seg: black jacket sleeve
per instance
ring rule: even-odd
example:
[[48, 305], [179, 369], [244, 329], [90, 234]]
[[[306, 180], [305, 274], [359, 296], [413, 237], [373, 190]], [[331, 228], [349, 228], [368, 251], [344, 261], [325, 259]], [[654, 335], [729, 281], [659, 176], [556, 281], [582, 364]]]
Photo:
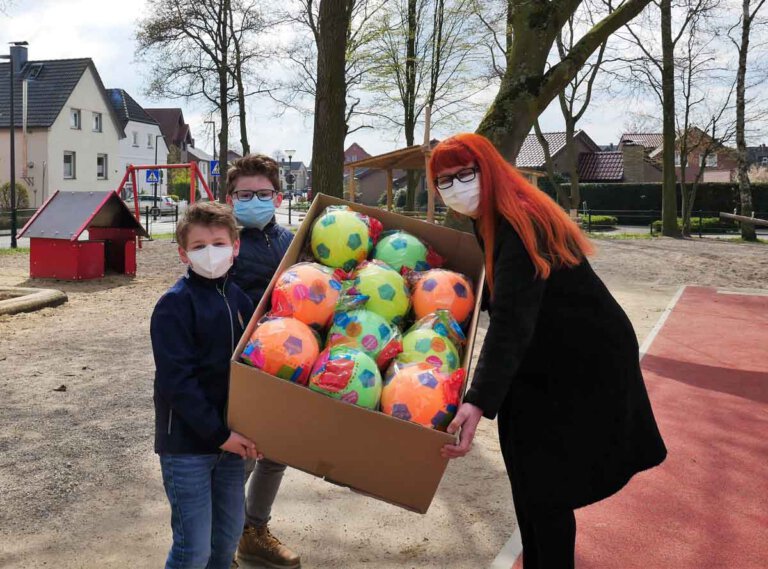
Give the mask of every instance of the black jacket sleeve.
[[228, 439], [230, 432], [214, 406], [207, 398], [195, 374], [195, 344], [193, 334], [194, 327], [191, 303], [173, 294], [166, 294], [160, 299], [152, 315], [150, 330], [156, 369], [155, 381], [157, 392], [184, 421], [188, 425], [201, 437], [219, 447]]
[[490, 322], [471, 386], [463, 400], [482, 408], [485, 418], [494, 419], [508, 392], [534, 333], [545, 287], [546, 281], [535, 276], [535, 268], [520, 237], [506, 221], [500, 221], [494, 249], [494, 291], [490, 306]]

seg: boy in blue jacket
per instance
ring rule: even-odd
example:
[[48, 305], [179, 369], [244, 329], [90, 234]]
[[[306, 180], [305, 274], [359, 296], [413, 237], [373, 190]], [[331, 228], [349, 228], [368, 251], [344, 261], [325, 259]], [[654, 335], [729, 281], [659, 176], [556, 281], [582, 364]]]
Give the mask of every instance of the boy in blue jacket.
[[200, 203], [191, 206], [177, 228], [180, 258], [188, 267], [188, 272], [159, 299], [151, 319], [151, 338], [156, 369], [154, 387], [155, 419], [155, 451], [159, 454], [164, 486], [171, 507], [173, 542], [165, 564], [166, 569], [229, 569], [243, 530], [245, 459], [261, 458], [254, 443], [227, 427], [225, 413], [228, 395], [230, 358], [253, 312], [252, 302], [227, 275], [239, 248], [237, 228], [230, 208], [216, 203]]
[[[243, 228], [240, 232], [240, 251], [233, 272], [233, 279], [247, 294], [256, 307], [259, 303], [293, 238], [293, 233], [276, 223], [275, 211], [281, 203], [279, 166], [275, 160], [263, 155], [248, 155], [233, 162], [229, 167], [227, 177], [228, 203], [232, 205], [238, 222]], [[248, 460], [247, 469], [249, 476], [246, 501], [246, 526], [238, 548], [238, 556], [243, 560], [286, 569], [294, 569], [300, 566], [300, 557], [271, 534], [268, 527], [272, 507], [279, 489], [286, 466], [263, 458], [255, 464]]]

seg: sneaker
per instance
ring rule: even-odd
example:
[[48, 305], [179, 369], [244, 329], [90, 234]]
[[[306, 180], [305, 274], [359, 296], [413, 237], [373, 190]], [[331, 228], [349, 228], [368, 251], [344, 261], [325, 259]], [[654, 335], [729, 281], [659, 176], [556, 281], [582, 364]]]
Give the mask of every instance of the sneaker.
[[271, 534], [267, 525], [260, 527], [246, 526], [240, 540], [237, 555], [239, 559], [249, 562], [262, 564], [277, 569], [298, 569], [301, 565], [299, 556], [292, 551]]

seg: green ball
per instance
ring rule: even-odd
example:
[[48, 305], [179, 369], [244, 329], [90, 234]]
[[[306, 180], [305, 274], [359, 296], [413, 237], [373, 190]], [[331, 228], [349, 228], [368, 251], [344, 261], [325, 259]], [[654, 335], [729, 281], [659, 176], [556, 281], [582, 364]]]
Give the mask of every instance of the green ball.
[[354, 289], [359, 293], [369, 297], [365, 308], [382, 316], [390, 323], [396, 326], [402, 326], [410, 308], [410, 293], [403, 277], [395, 270], [378, 262], [370, 262], [363, 265], [356, 271], [353, 283]]
[[330, 267], [351, 271], [361, 262], [366, 259], [372, 249], [372, 241], [367, 217], [347, 209], [328, 209], [317, 218], [312, 228], [310, 242], [313, 255], [318, 262]]
[[378, 409], [380, 400], [382, 388], [382, 380], [380, 372], [374, 361], [362, 351], [344, 346], [337, 346], [325, 350], [315, 364], [309, 382], [310, 389], [340, 400], [370, 409]]
[[396, 231], [382, 238], [375, 247], [373, 258], [382, 261], [398, 271], [404, 266], [409, 270], [425, 271], [431, 268], [427, 261], [428, 250], [425, 244], [416, 237], [404, 231]]
[[378, 358], [380, 353], [398, 334], [398, 330], [383, 317], [369, 310], [359, 309], [346, 312], [338, 312], [334, 315], [333, 322], [329, 332], [328, 341], [328, 346], [342, 345], [358, 349], [370, 356], [375, 362]]
[[417, 329], [407, 333], [403, 338], [403, 352], [397, 356], [397, 361], [402, 363], [427, 362], [439, 368], [441, 372], [452, 373], [460, 367], [460, 359], [458, 350], [450, 339], [430, 329]]

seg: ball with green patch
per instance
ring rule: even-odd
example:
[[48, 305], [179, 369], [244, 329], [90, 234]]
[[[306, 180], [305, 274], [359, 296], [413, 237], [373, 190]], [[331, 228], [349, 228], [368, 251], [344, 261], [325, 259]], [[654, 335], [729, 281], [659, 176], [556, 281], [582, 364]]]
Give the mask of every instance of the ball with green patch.
[[334, 346], [323, 351], [314, 366], [309, 382], [310, 389], [340, 400], [370, 409], [378, 409], [380, 401], [382, 386], [382, 377], [376, 364], [365, 352], [346, 346]]
[[400, 272], [403, 266], [410, 270], [425, 271], [431, 268], [427, 261], [428, 249], [426, 245], [416, 237], [404, 231], [395, 231], [383, 237], [377, 244], [373, 254], [373, 258], [381, 261]]
[[405, 334], [403, 338], [403, 352], [397, 356], [397, 362], [406, 363], [426, 362], [437, 368], [444, 373], [450, 373], [456, 371], [460, 365], [460, 359], [458, 350], [449, 338], [431, 329], [415, 329]]
[[354, 275], [353, 286], [358, 293], [369, 297], [365, 308], [382, 316], [390, 323], [399, 327], [403, 325], [410, 308], [410, 292], [403, 277], [397, 271], [382, 263], [374, 261], [365, 263], [358, 268]]
[[310, 241], [312, 252], [316, 260], [324, 265], [335, 268], [341, 268], [346, 271], [350, 271], [367, 258], [372, 248], [373, 242], [371, 237], [369, 221], [367, 217], [347, 209], [335, 209], [329, 208], [317, 218], [312, 228]]

